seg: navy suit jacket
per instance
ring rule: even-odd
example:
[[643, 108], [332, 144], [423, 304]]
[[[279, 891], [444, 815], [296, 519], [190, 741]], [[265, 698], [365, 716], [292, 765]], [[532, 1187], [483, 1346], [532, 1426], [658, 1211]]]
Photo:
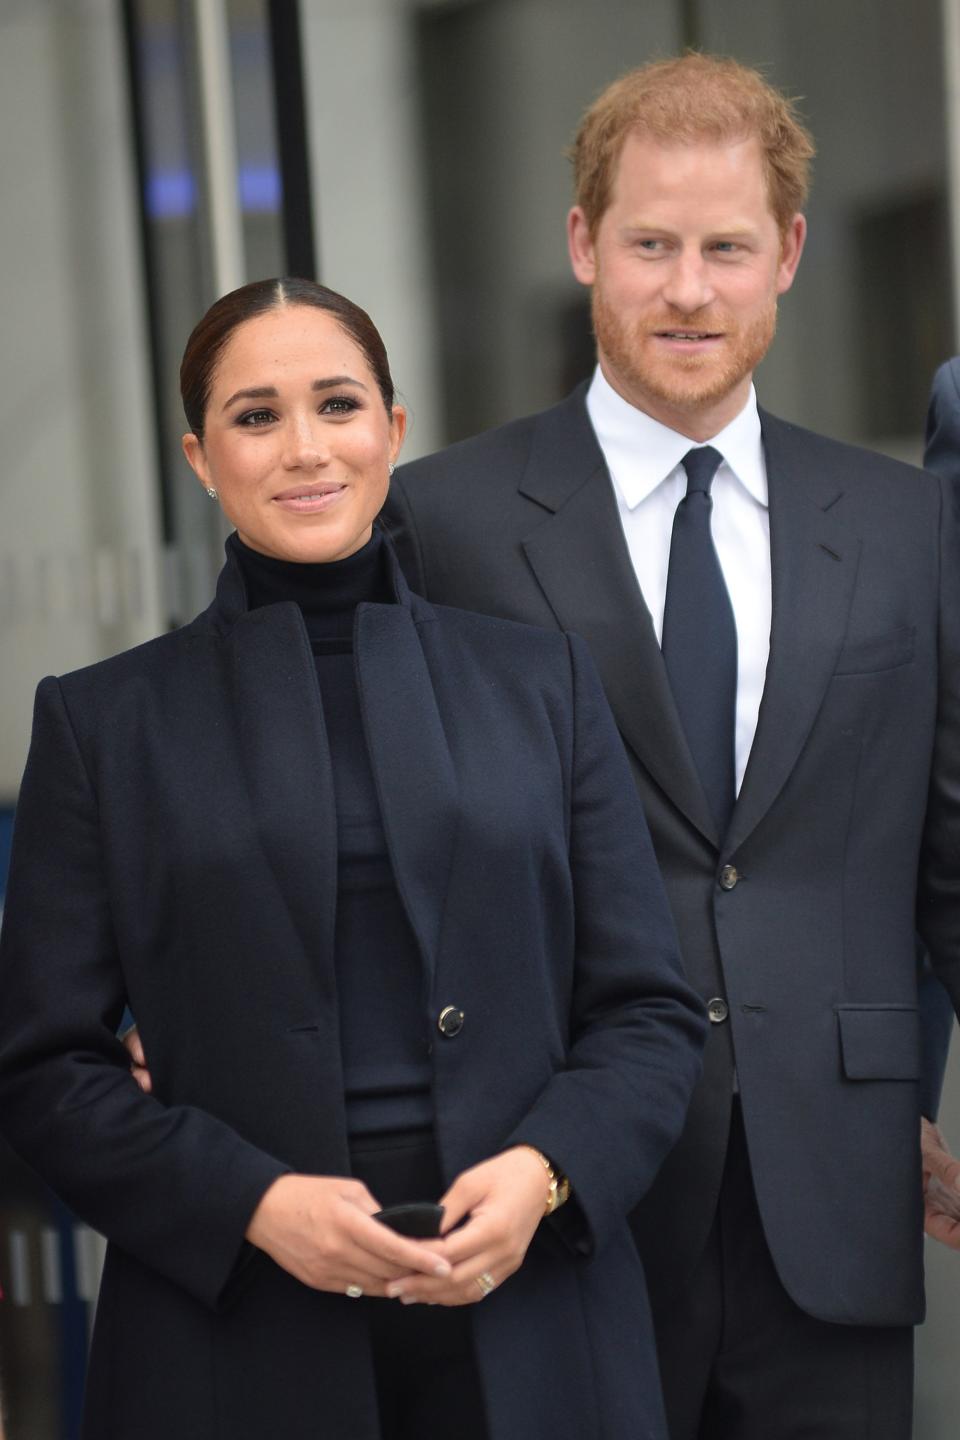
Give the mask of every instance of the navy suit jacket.
[[923, 1315], [919, 1102], [921, 1063], [916, 977], [915, 921], [956, 1007], [960, 999], [960, 556], [955, 489], [903, 465], [761, 414], [769, 482], [773, 611], [770, 655], [755, 741], [728, 834], [718, 835], [676, 715], [657, 640], [631, 565], [606, 467], [588, 418], [583, 387], [557, 406], [400, 469], [385, 516], [412, 584], [432, 599], [579, 633], [590, 645], [630, 758], [678, 926], [687, 973], [703, 997], [723, 999], [729, 1016], [710, 1027], [704, 1069], [683, 1135], [635, 1218], [655, 1308], [691, 1276], [712, 1222], [726, 1150], [735, 1050], [745, 1125], [762, 1221], [780, 1277], [797, 1304], [822, 1320], [904, 1325]]
[[[110, 1243], [92, 1351], [85, 1435], [100, 1440], [249, 1440], [378, 1435], [365, 1318], [349, 1300], [303, 1287], [261, 1254], [244, 1255], [244, 1230], [263, 1191], [282, 1172], [349, 1173], [333, 952], [337, 854], [332, 777], [316, 674], [300, 610], [290, 602], [248, 611], [241, 576], [228, 562], [213, 607], [187, 628], [80, 672], [40, 684], [32, 746], [19, 802], [0, 958], [0, 1124], [15, 1146]], [[494, 1440], [552, 1440], [563, 1434], [618, 1440], [663, 1435], [653, 1342], [642, 1273], [625, 1219], [678, 1135], [699, 1064], [703, 1010], [682, 977], [669, 910], [617, 732], [582, 641], [434, 606], [411, 595], [397, 573], [397, 603], [359, 606], [354, 640], [361, 708], [399, 892], [424, 959], [424, 1034], [432, 1035], [436, 1133], [445, 1178], [521, 1139], [548, 1153], [571, 1178], [577, 1201], [543, 1224], [521, 1270], [476, 1309], [476, 1342]], [[137, 1089], [115, 1032], [125, 1001], [136, 1015], [154, 1076], [152, 1097]], [[460, 1035], [442, 1036], [435, 1019], [448, 1003], [465, 1011]]]

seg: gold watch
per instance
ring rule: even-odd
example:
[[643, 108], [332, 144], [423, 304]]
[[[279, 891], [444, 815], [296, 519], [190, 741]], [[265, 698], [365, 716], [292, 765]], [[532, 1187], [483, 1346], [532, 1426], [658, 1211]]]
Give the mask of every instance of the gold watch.
[[549, 1178], [548, 1196], [544, 1211], [545, 1216], [551, 1215], [570, 1198], [571, 1186], [568, 1178], [558, 1172], [548, 1157], [533, 1146], [528, 1145], [524, 1147], [530, 1150], [538, 1159], [544, 1167]]

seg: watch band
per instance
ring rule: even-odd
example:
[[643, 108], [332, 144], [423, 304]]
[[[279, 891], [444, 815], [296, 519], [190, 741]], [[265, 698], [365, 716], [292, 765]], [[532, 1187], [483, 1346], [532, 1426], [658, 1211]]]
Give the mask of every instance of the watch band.
[[549, 1176], [548, 1196], [544, 1211], [545, 1216], [552, 1214], [569, 1199], [571, 1191], [569, 1179], [558, 1171], [547, 1156], [535, 1147], [530, 1145], [523, 1146], [538, 1158]]

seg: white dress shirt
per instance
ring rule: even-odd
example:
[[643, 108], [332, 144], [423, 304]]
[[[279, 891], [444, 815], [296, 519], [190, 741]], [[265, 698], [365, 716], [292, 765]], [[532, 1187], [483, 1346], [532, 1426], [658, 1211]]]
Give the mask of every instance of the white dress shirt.
[[[723, 457], [710, 491], [713, 497], [712, 536], [733, 609], [738, 645], [738, 667], [735, 728], [736, 789], [739, 793], [755, 733], [769, 655], [772, 600], [771, 593], [768, 486], [755, 391], [752, 386], [744, 409], [709, 442]], [[586, 398], [588, 413], [613, 481], [613, 487], [633, 567], [659, 643], [661, 638], [674, 511], [686, 493], [686, 475], [680, 461], [696, 443], [629, 404], [610, 386], [598, 366]]]

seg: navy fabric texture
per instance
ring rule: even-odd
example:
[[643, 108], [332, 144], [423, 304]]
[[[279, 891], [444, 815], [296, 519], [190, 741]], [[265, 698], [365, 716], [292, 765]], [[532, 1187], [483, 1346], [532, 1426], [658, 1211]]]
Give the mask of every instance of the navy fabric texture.
[[[813, 1316], [842, 1324], [896, 1326], [917, 1322], [923, 1314], [920, 1107], [915, 936], [919, 930], [939, 981], [960, 1006], [960, 529], [957, 485], [759, 412], [769, 488], [772, 601], [771, 644], [757, 731], [730, 824], [721, 834], [680, 725], [656, 633], [633, 570], [609, 473], [588, 417], [583, 386], [557, 406], [398, 469], [385, 516], [411, 582], [435, 601], [579, 633], [591, 649], [626, 748], [670, 896], [688, 976], [702, 997], [723, 999], [682, 1137], [634, 1217], [655, 1310], [690, 1282], [713, 1224], [725, 1159], [735, 1067], [760, 1214], [777, 1270], [792, 1301]], [[840, 1006], [860, 1007], [859, 1042], [878, 1062], [863, 1078], [845, 1072]], [[921, 1011], [923, 1054], [942, 1052], [942, 1040]], [[865, 1206], [862, 1176], [877, 1177]]]
[[[378, 1440], [373, 1364], [363, 1317], [344, 1296], [310, 1290], [243, 1242], [248, 1221], [268, 1185], [283, 1172], [350, 1173], [335, 957], [338, 845], [330, 749], [309, 638], [299, 606], [288, 601], [250, 609], [239, 567], [229, 558], [213, 606], [188, 627], [88, 669], [41, 683], [16, 825], [0, 957], [0, 1125], [19, 1151], [109, 1243], [92, 1347], [84, 1437], [129, 1440], [181, 1440], [314, 1440], [316, 1433]], [[585, 1254], [546, 1219], [519, 1271], [476, 1308], [476, 1349], [492, 1440], [664, 1437], [644, 1278], [625, 1219], [677, 1138], [700, 1064], [704, 1013], [680, 971], [676, 937], [636, 793], [593, 664], [580, 640], [428, 605], [393, 572], [390, 602], [360, 604], [353, 637], [360, 708], [396, 885], [424, 967], [423, 1019], [430, 1032], [436, 1142], [445, 1186], [461, 1171], [520, 1139], [546, 1152], [571, 1178], [590, 1243]], [[155, 1081], [152, 1096], [137, 1088], [115, 1030], [127, 1000], [137, 1017]], [[447, 1004], [464, 1011], [462, 1032], [447, 1038], [436, 1019]]]
[[[337, 834], [337, 888], [334, 948], [348, 1131], [352, 1134], [432, 1127], [432, 1074], [423, 1000], [424, 976], [415, 940], [399, 896], [388, 851], [364, 730], [355, 675], [352, 637], [357, 604], [390, 601], [389, 558], [381, 530], [376, 530], [368, 543], [349, 557], [325, 564], [299, 564], [265, 556], [231, 536], [226, 547], [240, 565], [251, 609], [292, 600], [300, 607], [313, 652], [330, 755]], [[305, 746], [301, 763], [309, 766], [311, 758]]]

